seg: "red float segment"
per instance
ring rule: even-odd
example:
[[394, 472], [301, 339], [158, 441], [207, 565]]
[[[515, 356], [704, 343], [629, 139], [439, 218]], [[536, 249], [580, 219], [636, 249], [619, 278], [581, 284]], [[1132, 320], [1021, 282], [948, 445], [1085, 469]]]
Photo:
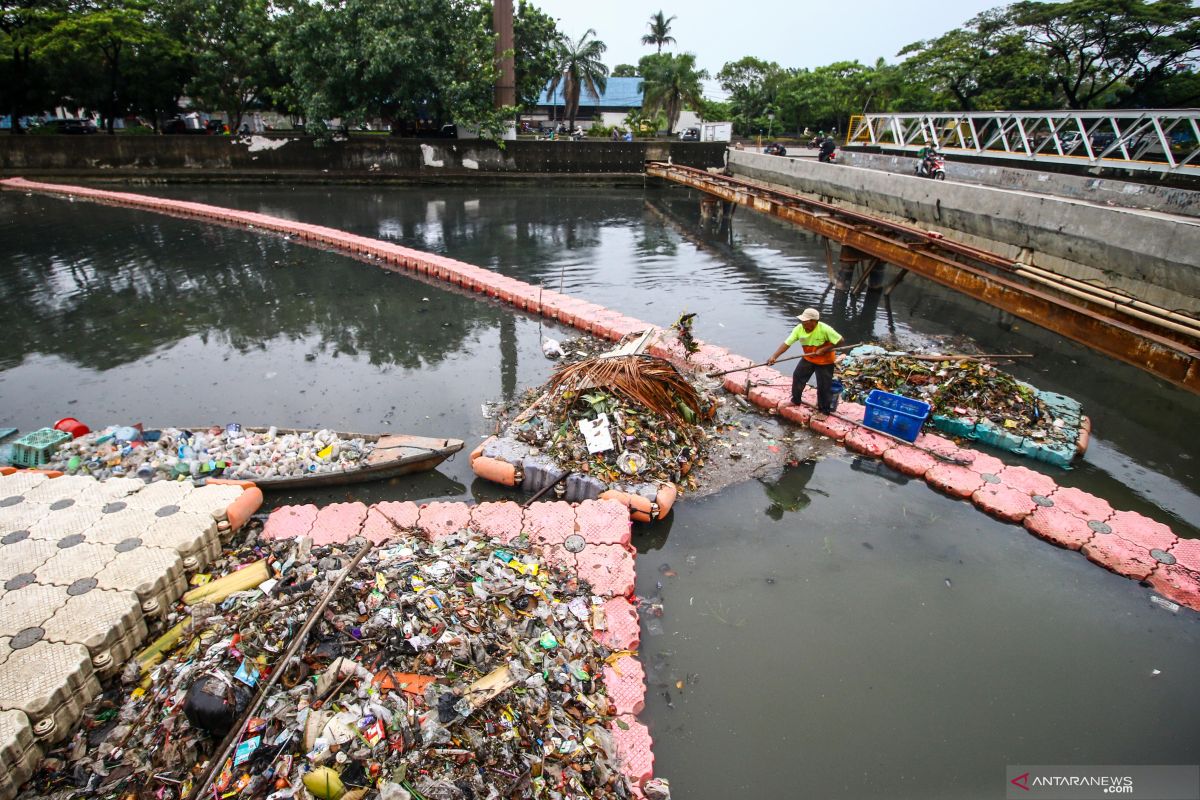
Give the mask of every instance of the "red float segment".
[[652, 750], [652, 742], [648, 729], [633, 716], [618, 717], [610, 723], [609, 730], [613, 737], [622, 771], [634, 784], [641, 785], [653, 777], [654, 756]]
[[613, 650], [636, 650], [640, 643], [640, 622], [636, 607], [626, 597], [614, 597], [604, 600], [603, 609], [606, 629], [595, 633], [595, 638], [603, 644]]
[[953, 461], [966, 460], [970, 456], [964, 455], [973, 451], [965, 451], [952, 441], [936, 434], [926, 433], [920, 433], [913, 443], [914, 447], [931, 452]]
[[857, 403], [849, 402], [840, 402], [836, 408], [835, 415], [842, 419], [861, 425], [865, 417], [865, 406]]
[[575, 555], [578, 577], [591, 583], [594, 594], [604, 597], [632, 596], [635, 586], [634, 556], [626, 547], [615, 545], [587, 545], [583, 550]]
[[524, 509], [524, 521], [523, 528], [529, 535], [532, 542], [539, 544], [561, 545], [576, 532], [576, 509], [569, 503], [561, 501], [535, 503]]
[[397, 528], [403, 531], [417, 530], [420, 508], [416, 503], [409, 501], [402, 502], [390, 501], [373, 504], [372, 509], [383, 515]]
[[1053, 502], [1055, 507], [1073, 514], [1086, 521], [1092, 521], [1103, 522], [1113, 515], [1113, 510], [1107, 501], [1074, 487], [1060, 487], [1050, 498]]
[[962, 499], [969, 498], [987, 483], [980, 474], [967, 467], [951, 464], [939, 464], [925, 473], [925, 480], [932, 486], [947, 494]]
[[881, 457], [888, 451], [896, 447], [897, 443], [893, 439], [871, 431], [863, 427], [856, 427], [845, 436], [845, 446], [855, 452], [877, 458]]
[[1025, 528], [1035, 535], [1058, 546], [1072, 550], [1078, 550], [1091, 541], [1096, 534], [1086, 521], [1065, 510], [1055, 507], [1045, 507], [1039, 506], [1023, 522]]
[[806, 426], [815, 410], [811, 406], [803, 405], [796, 405], [789, 402], [778, 407], [779, 415], [797, 424]]
[[1106, 522], [1113, 534], [1149, 551], [1155, 549], [1169, 551], [1179, 540], [1167, 526], [1132, 511], [1120, 511], [1114, 513]]
[[1150, 553], [1149, 549], [1112, 534], [1096, 533], [1094, 537], [1081, 547], [1081, 552], [1092, 562], [1131, 579], [1140, 580], [1146, 579], [1158, 565], [1157, 561]]
[[373, 544], [378, 545], [402, 535], [402, 530], [374, 506], [369, 508], [361, 531], [363, 536]]
[[280, 507], [274, 510], [269, 516], [265, 524], [262, 536], [266, 539], [291, 539], [309, 534], [317, 517], [318, 509], [315, 505], [307, 504]]
[[992, 516], [1008, 522], [1020, 523], [1038, 507], [1030, 495], [1018, 489], [1002, 484], [985, 484], [971, 495], [972, 502], [979, 508]]
[[619, 502], [611, 500], [585, 500], [575, 508], [575, 525], [579, 534], [589, 544], [609, 544], [626, 545], [630, 543], [632, 527], [628, 508]]
[[1006, 466], [999, 475], [1004, 485], [1016, 489], [1032, 496], [1037, 495], [1048, 497], [1054, 493], [1058, 487], [1053, 479], [1043, 474], [1022, 466]]
[[1006, 466], [999, 458], [979, 451], [960, 449], [961, 460], [970, 462], [964, 465], [973, 471], [982, 475], [992, 475], [999, 476]]
[[510, 501], [480, 503], [472, 508], [470, 513], [471, 527], [490, 537], [495, 538], [506, 544], [519, 537], [523, 529], [524, 511], [518, 503]]
[[912, 446], [898, 444], [883, 454], [883, 460], [888, 466], [905, 475], [923, 478], [927, 472], [940, 463], [936, 458], [927, 452]]
[[1194, 610], [1200, 611], [1200, 574], [1177, 565], [1159, 564], [1147, 580], [1154, 589], [1164, 597]]
[[351, 503], [334, 503], [320, 509], [310, 532], [314, 545], [323, 545], [335, 543], [344, 543], [359, 535], [367, 514], [367, 508], [361, 501]]
[[839, 441], [843, 440], [856, 426], [852, 423], [840, 419], [834, 416], [829, 416], [824, 419], [818, 419], [814, 416], [810, 418], [808, 425], [811, 430], [820, 434]]
[[1200, 540], [1194, 539], [1178, 539], [1176, 543], [1169, 548], [1169, 552], [1176, 560], [1179, 566], [1200, 575]]
[[644, 671], [641, 665], [635, 658], [625, 655], [616, 660], [614, 664], [604, 666], [603, 673], [605, 689], [617, 715], [636, 715], [644, 709], [646, 688]]
[[776, 409], [783, 404], [791, 404], [791, 394], [790, 387], [769, 384], [760, 386], [753, 386], [746, 396], [750, 401], [761, 408], [771, 410]]
[[461, 503], [437, 501], [421, 506], [416, 526], [429, 537], [431, 541], [437, 541], [469, 526], [470, 518], [470, 510], [466, 504]]

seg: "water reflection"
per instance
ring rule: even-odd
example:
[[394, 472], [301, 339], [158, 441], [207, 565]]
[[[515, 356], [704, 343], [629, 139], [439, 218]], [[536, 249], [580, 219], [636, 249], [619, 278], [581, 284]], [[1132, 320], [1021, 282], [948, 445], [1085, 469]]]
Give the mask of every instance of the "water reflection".
[[785, 467], [779, 477], [774, 480], [759, 479], [770, 502], [764, 513], [773, 520], [781, 520], [785, 513], [801, 511], [811, 503], [810, 491], [825, 495], [823, 491], [807, 487], [814, 474], [817, 463], [817, 459], [807, 459], [794, 466]]
[[6, 205], [16, 205], [21, 224], [4, 226], [9, 265], [0, 284], [0, 318], [22, 322], [6, 328], [7, 345], [0, 353], [0, 368], [12, 368], [30, 353], [54, 354], [76, 364], [103, 370], [129, 364], [193, 335], [226, 343], [239, 353], [266, 349], [271, 341], [314, 338], [313, 354], [365, 356], [371, 365], [412, 369], [447, 358], [481, 329], [500, 325], [506, 399], [516, 391], [512, 316], [497, 306], [411, 278], [367, 267], [339, 270], [336, 283], [313, 272], [321, 261], [340, 260], [339, 256], [319, 253], [283, 238], [140, 215], [99, 206], [72, 209], [68, 225], [57, 224], [66, 209], [58, 200], [4, 195]]

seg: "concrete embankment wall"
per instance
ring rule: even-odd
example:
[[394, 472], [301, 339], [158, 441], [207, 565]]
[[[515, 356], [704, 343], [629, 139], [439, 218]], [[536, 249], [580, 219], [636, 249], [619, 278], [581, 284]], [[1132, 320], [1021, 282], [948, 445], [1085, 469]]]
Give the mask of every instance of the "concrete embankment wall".
[[842, 206], [918, 225], [1020, 262], [1038, 265], [1057, 272], [1127, 292], [1147, 302], [1200, 314], [1200, 221], [991, 187], [936, 181], [904, 174], [733, 150], [729, 151], [729, 172], [809, 194]]
[[378, 136], [363, 136], [320, 144], [310, 136], [269, 135], [244, 137], [176, 136], [97, 136], [0, 136], [0, 172], [7, 176], [46, 177], [82, 177], [91, 180], [138, 181], [267, 181], [300, 182], [473, 181], [552, 175], [578, 176], [641, 176], [647, 160], [662, 160], [702, 168], [724, 165], [724, 143], [573, 141], [512, 141], [501, 146], [485, 140], [417, 140]]
[[[1155, 183], [1143, 183], [1088, 176], [1073, 175], [1036, 167], [1014, 167], [969, 161], [947, 160], [945, 166], [948, 180], [1024, 191], [1123, 207], [1196, 217], [1200, 217], [1200, 191]], [[846, 165], [909, 175], [914, 171], [917, 161], [914, 156], [866, 152], [844, 148], [838, 152], [842, 162]], [[1151, 176], [1146, 176], [1146, 180], [1156, 180]]]

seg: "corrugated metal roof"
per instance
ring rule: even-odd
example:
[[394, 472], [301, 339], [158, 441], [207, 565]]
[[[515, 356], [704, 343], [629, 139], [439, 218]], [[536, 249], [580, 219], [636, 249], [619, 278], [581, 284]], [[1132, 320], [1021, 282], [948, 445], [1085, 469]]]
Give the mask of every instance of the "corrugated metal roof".
[[[584, 88], [580, 94], [580, 106], [598, 106], [608, 108], [641, 108], [643, 100], [643, 77], [608, 77], [606, 88], [598, 102]], [[563, 97], [563, 86], [561, 81], [552, 98], [549, 94], [548, 87], [539, 96], [538, 105], [545, 106], [555, 105], [560, 106], [565, 105]]]

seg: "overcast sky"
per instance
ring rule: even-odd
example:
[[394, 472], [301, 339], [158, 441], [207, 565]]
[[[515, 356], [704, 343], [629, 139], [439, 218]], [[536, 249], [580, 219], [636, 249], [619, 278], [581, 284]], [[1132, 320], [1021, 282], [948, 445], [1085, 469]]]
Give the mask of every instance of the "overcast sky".
[[[686, 3], [639, 0], [532, 0], [533, 4], [558, 20], [560, 30], [576, 40], [590, 27], [608, 47], [605, 58], [610, 69], [619, 63], [636, 64], [638, 59], [654, 49], [640, 44], [651, 15], [661, 9], [667, 17], [675, 16], [670, 33], [678, 40], [672, 51], [696, 53], [698, 64], [713, 74], [727, 62], [751, 55], [789, 67], [814, 67], [840, 60], [856, 60], [871, 64], [880, 56], [894, 63], [899, 49], [916, 40], [934, 37], [960, 25], [983, 10], [1007, 4], [1002, 0], [959, 0], [952, 4], [910, 0], [857, 0], [851, 3], [813, 2], [732, 3], [727, 0], [690, 0]], [[710, 81], [707, 93], [715, 99], [724, 94]]]

